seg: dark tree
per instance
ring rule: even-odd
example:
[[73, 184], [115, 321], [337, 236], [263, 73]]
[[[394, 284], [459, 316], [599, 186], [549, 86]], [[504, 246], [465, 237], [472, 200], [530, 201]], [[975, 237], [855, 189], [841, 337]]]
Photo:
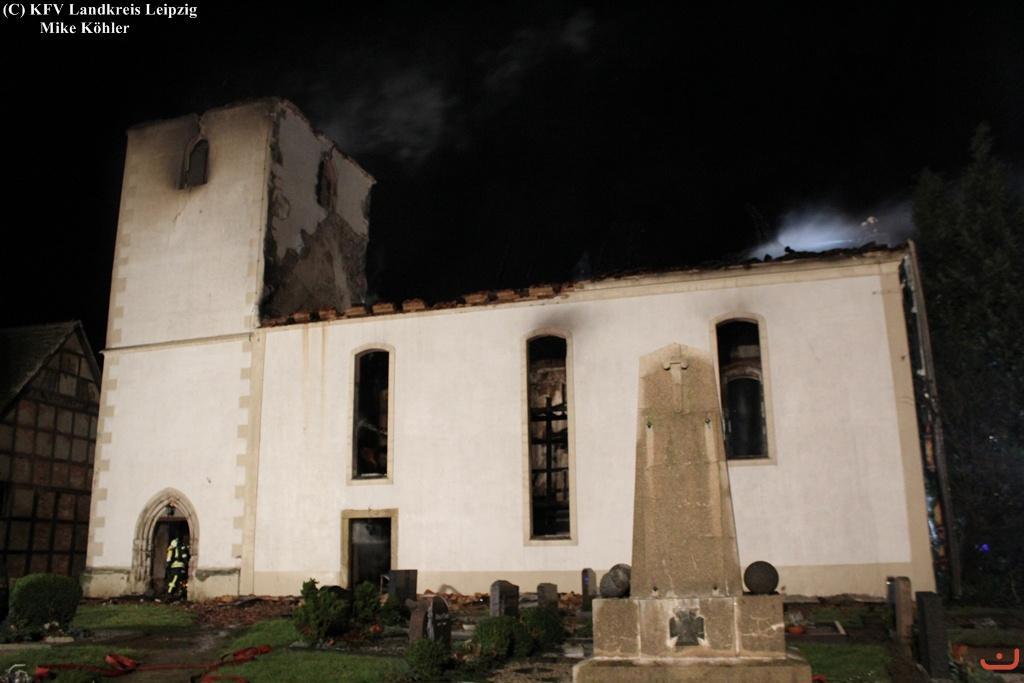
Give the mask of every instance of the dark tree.
[[948, 181], [927, 170], [921, 174], [914, 197], [914, 219], [918, 233], [941, 405], [948, 446], [950, 474], [963, 567], [964, 598], [981, 602], [1021, 604], [1024, 593], [1024, 354], [1024, 205], [1019, 188], [1014, 189], [1007, 167], [994, 157], [988, 127], [980, 126], [972, 142], [970, 163], [959, 177]]

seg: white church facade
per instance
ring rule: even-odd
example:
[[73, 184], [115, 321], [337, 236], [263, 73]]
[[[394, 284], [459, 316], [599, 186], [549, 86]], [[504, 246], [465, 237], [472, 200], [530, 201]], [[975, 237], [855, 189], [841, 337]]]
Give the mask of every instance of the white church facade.
[[705, 350], [716, 359], [741, 567], [765, 559], [779, 568], [781, 591], [810, 595], [883, 594], [887, 575], [909, 576], [916, 590], [934, 590], [933, 520], [915, 386], [905, 280], [917, 276], [911, 248], [883, 249], [770, 261], [714, 269], [638, 274], [562, 285], [470, 294], [456, 302], [428, 305], [419, 300], [362, 306], [371, 177], [313, 129], [292, 104], [271, 98], [137, 127], [129, 131], [104, 363], [85, 588], [94, 597], [145, 592], [160, 578], [160, 556], [169, 534], [187, 532], [193, 552], [189, 593], [198, 599], [227, 594], [296, 594], [306, 578], [343, 586], [390, 569], [418, 569], [420, 590], [476, 592], [503, 578], [528, 589], [545, 580], [578, 592], [584, 566], [602, 572], [630, 559], [639, 357], [673, 342]]

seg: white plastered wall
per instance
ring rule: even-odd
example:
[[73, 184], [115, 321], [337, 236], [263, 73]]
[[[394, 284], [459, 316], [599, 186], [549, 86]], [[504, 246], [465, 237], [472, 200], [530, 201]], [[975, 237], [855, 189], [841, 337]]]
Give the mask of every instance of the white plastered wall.
[[[638, 357], [673, 341], [710, 350], [713, 321], [731, 313], [757, 314], [765, 320], [763, 344], [771, 383], [775, 453], [772, 464], [730, 466], [741, 561], [767, 560], [779, 567], [788, 593], [883, 592], [887, 573], [910, 574], [921, 591], [934, 586], [927, 546], [918, 454], [908, 451], [907, 426], [898, 416], [896, 379], [909, 372], [906, 359], [893, 354], [903, 333], [887, 320], [882, 271], [895, 269], [894, 262], [840, 276], [826, 266], [817, 274], [722, 278], [651, 288], [639, 297], [640, 288], [575, 293], [563, 301], [485, 307], [278, 328], [267, 330], [255, 551], [255, 592], [295, 593], [305, 577], [341, 584], [341, 511], [363, 509], [398, 509], [398, 567], [420, 570], [420, 589], [450, 587], [462, 592], [481, 591], [499, 577], [523, 583], [555, 578], [564, 590], [577, 589], [582, 567], [604, 569], [631, 556], [634, 443]], [[577, 534], [573, 545], [524, 545], [522, 392], [524, 367], [522, 339], [539, 329], [561, 329], [572, 335], [574, 388]], [[346, 485], [345, 468], [350, 465], [353, 351], [378, 342], [395, 348], [393, 483]]]
[[[234, 586], [220, 585], [214, 592], [237, 592], [237, 569], [240, 563], [242, 499], [236, 497], [236, 487], [245, 484], [245, 470], [239, 456], [246, 451], [251, 343], [244, 339], [111, 353], [106, 359], [102, 429], [111, 436], [102, 447], [102, 458], [96, 472], [88, 565], [91, 573], [102, 575], [104, 570], [129, 570], [132, 566], [137, 521], [153, 495], [169, 488], [181, 492], [195, 509], [201, 536], [195, 549], [198, 571], [233, 575]], [[101, 582], [96, 582], [92, 595], [104, 595], [117, 588], [105, 589]]]
[[[266, 221], [266, 183], [271, 125], [270, 111], [275, 101], [265, 100], [139, 127], [129, 131], [112, 285], [107, 345], [116, 348], [178, 340], [205, 338], [246, 331], [254, 327], [259, 286], [257, 267], [263, 247], [263, 227]], [[179, 189], [183, 155], [197, 132], [209, 141], [208, 183], [197, 187]]]

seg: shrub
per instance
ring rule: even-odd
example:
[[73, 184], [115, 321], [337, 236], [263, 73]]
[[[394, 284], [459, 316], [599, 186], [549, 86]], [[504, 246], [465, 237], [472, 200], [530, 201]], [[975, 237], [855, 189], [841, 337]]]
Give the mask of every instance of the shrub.
[[421, 638], [410, 645], [406, 655], [406, 659], [410, 669], [410, 676], [415, 680], [435, 680], [441, 677], [449, 659], [449, 653], [444, 643], [425, 638]]
[[352, 615], [353, 620], [359, 624], [366, 625], [373, 623], [377, 620], [380, 607], [379, 593], [377, 588], [372, 584], [368, 582], [363, 582], [357, 586], [354, 593]]
[[561, 616], [556, 607], [536, 607], [522, 610], [521, 620], [541, 651], [549, 651], [557, 648], [566, 639], [566, 635]]
[[513, 639], [512, 652], [513, 657], [529, 657], [537, 648], [537, 642], [530, 632], [526, 625], [520, 621], [514, 621], [512, 625], [512, 637]]
[[397, 626], [403, 624], [405, 621], [397, 598], [390, 594], [387, 600], [380, 608], [379, 613], [379, 618], [382, 624], [389, 626]]
[[500, 616], [480, 619], [474, 636], [482, 658], [500, 661], [506, 659], [512, 651], [513, 639], [513, 631], [516, 620], [510, 616]]
[[342, 633], [347, 629], [349, 618], [349, 603], [327, 587], [318, 590], [316, 580], [309, 579], [302, 586], [302, 603], [294, 614], [294, 626], [308, 643], [313, 644], [323, 641], [329, 636]]
[[10, 610], [8, 621], [14, 628], [31, 631], [39, 631], [48, 623], [55, 622], [62, 629], [67, 628], [74, 616], [82, 596], [81, 587], [75, 578], [51, 574], [31, 574], [17, 580], [10, 595]]

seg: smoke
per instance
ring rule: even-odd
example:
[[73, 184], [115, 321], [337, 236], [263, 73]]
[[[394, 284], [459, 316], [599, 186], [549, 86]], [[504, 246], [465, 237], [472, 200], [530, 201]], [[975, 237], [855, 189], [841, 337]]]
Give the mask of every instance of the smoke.
[[418, 67], [392, 70], [371, 83], [365, 83], [350, 91], [340, 101], [332, 102], [330, 122], [324, 126], [325, 131], [347, 153], [357, 156], [364, 154], [384, 154], [392, 156], [403, 162], [419, 163], [436, 149], [443, 137], [448, 111], [457, 99], [447, 91], [443, 80]]
[[568, 51], [580, 56], [590, 50], [595, 22], [591, 10], [582, 9], [563, 22], [555, 22], [542, 27], [532, 27], [517, 31], [510, 42], [500, 49], [485, 53], [480, 59], [486, 70], [483, 80], [485, 88], [491, 93], [506, 97], [518, 94], [524, 75], [540, 66], [558, 52]]
[[775, 257], [783, 255], [787, 248], [796, 251], [825, 251], [833, 249], [857, 248], [871, 242], [881, 245], [893, 246], [902, 243], [912, 236], [914, 230], [911, 205], [908, 199], [884, 203], [867, 212], [861, 217], [855, 217], [825, 204], [808, 205], [789, 211], [783, 215], [780, 226], [773, 237], [749, 251], [748, 255], [754, 257], [769, 255]]
[[[378, 50], [363, 58], [363, 63], [346, 65], [344, 85], [336, 81], [314, 83], [311, 110], [320, 114], [321, 127], [344, 151], [353, 155], [384, 155], [402, 164], [419, 165], [446, 142], [463, 139], [466, 131], [458, 130], [467, 113], [494, 112], [521, 94], [523, 78], [558, 54], [580, 56], [590, 51], [595, 24], [593, 13], [581, 9], [569, 17], [518, 30], [504, 43], [495, 48], [483, 50], [468, 62], [453, 53], [454, 47], [410, 65], [405, 58], [383, 55]], [[478, 93], [471, 102], [466, 100], [467, 78], [470, 89]], [[453, 80], [460, 84], [458, 90], [452, 86]], [[407, 45], [401, 51], [408, 54]]]

